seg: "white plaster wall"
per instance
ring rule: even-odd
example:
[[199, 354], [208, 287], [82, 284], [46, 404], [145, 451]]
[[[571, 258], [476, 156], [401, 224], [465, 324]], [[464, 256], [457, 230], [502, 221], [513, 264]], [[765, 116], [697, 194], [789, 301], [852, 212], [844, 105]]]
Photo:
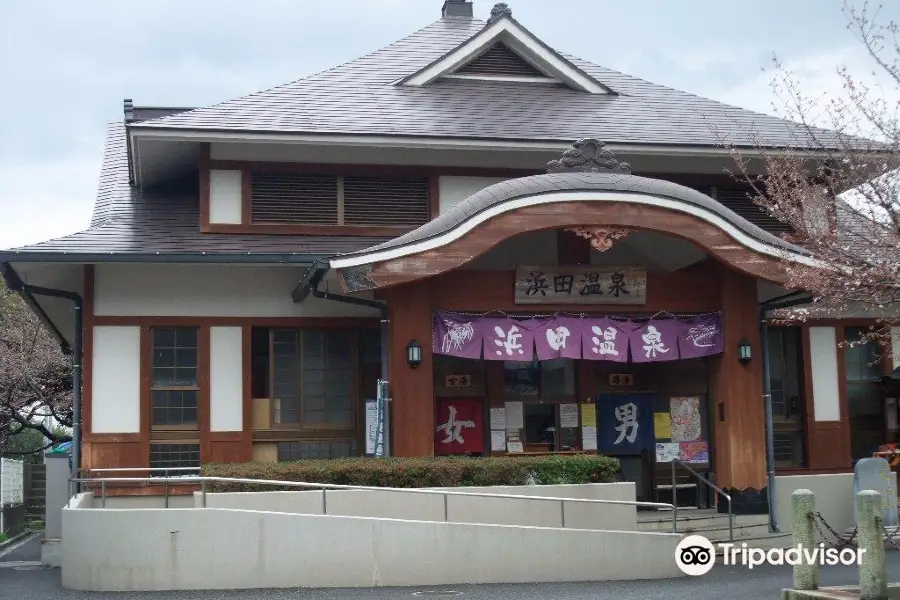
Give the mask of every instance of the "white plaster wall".
[[136, 433], [140, 431], [140, 328], [136, 326], [94, 326], [93, 331], [92, 382], [92, 433]]
[[509, 178], [501, 177], [446, 176], [441, 176], [439, 179], [439, 208], [441, 215], [457, 204], [471, 195], [484, 188], [499, 182], [504, 181]]
[[[449, 495], [444, 499], [444, 495], [388, 490], [329, 490], [324, 497], [321, 491], [300, 491], [207, 493], [207, 507], [308, 514], [445, 521], [445, 515], [452, 522], [589, 529], [607, 529], [621, 531], [636, 531], [636, 506], [572, 501], [563, 503], [547, 500]], [[596, 500], [635, 501], [634, 483], [623, 483], [538, 486], [503, 486], [452, 488], [431, 488], [437, 490], [522, 496]], [[195, 507], [202, 507], [200, 492], [195, 494]]]
[[492, 583], [562, 582], [674, 578], [682, 575], [675, 564], [674, 551], [682, 536], [676, 534], [580, 530], [275, 513], [220, 509], [63, 509], [62, 584], [69, 589], [107, 591], [331, 587], [423, 586]]
[[815, 421], [840, 421], [840, 400], [838, 374], [836, 331], [834, 327], [810, 327], [810, 344], [814, 415]]
[[227, 265], [98, 264], [95, 271], [95, 314], [106, 316], [169, 316], [226, 317], [377, 317], [379, 313], [374, 309], [310, 297], [300, 304], [292, 302], [291, 293], [306, 270], [306, 266], [278, 267]]
[[242, 224], [242, 172], [238, 170], [218, 170], [212, 169], [210, 173], [210, 193], [209, 220], [211, 224]]
[[222, 327], [216, 326], [210, 328], [210, 431], [243, 431], [243, 372], [242, 327]]

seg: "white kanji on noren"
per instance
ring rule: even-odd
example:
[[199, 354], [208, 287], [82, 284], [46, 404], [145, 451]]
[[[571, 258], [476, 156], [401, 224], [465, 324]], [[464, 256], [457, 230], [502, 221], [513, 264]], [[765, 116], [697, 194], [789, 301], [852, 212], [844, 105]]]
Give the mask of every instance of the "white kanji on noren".
[[615, 418], [620, 424], [614, 428], [620, 434], [613, 444], [618, 445], [625, 439], [630, 443], [634, 443], [637, 437], [639, 425], [637, 418], [637, 407], [633, 402], [615, 407]]
[[498, 325], [493, 328], [497, 338], [493, 341], [497, 347], [496, 353], [499, 357], [504, 351], [509, 356], [513, 356], [516, 351], [519, 355], [524, 354], [524, 347], [521, 342], [523, 335], [517, 326], [511, 325], [508, 331]]
[[441, 443], [447, 444], [455, 442], [459, 444], [464, 444], [465, 440], [462, 436], [462, 428], [473, 428], [477, 425], [472, 420], [456, 420], [457, 408], [451, 405], [449, 408], [449, 414], [448, 421], [438, 426], [436, 432], [444, 431], [447, 437]]

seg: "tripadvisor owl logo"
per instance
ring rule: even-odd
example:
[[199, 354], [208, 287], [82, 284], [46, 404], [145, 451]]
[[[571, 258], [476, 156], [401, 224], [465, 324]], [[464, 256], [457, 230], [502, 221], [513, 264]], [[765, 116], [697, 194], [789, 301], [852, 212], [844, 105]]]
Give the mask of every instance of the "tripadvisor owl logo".
[[697, 535], [689, 535], [682, 539], [675, 549], [675, 555], [676, 563], [680, 570], [687, 575], [694, 576], [700, 576], [709, 572], [715, 564], [715, 547], [706, 537]]
[[827, 548], [824, 543], [809, 547], [798, 545], [788, 548], [750, 548], [745, 542], [738, 547], [736, 543], [719, 543], [715, 545], [703, 535], [689, 535], [682, 539], [675, 549], [676, 564], [683, 573], [692, 576], [699, 576], [708, 573], [716, 562], [716, 545], [720, 551], [724, 565], [741, 565], [751, 569], [765, 564], [772, 565], [861, 565], [866, 549], [839, 548]]

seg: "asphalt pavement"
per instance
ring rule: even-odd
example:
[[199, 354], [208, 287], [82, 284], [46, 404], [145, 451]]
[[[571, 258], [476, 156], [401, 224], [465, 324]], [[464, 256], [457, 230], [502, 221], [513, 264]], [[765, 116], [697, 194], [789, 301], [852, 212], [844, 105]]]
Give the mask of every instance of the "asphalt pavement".
[[[703, 576], [668, 580], [585, 583], [454, 586], [439, 586], [432, 588], [318, 589], [281, 589], [271, 590], [108, 593], [94, 593], [66, 590], [60, 585], [60, 569], [45, 569], [29, 564], [40, 551], [39, 540], [35, 539], [13, 553], [0, 557], [0, 599], [5, 600], [133, 600], [142, 599], [165, 600], [388, 600], [422, 598], [472, 600], [742, 600], [780, 599], [780, 590], [791, 585], [792, 575], [791, 566], [765, 566], [752, 569], [717, 564], [710, 573]], [[820, 566], [820, 586], [856, 585], [858, 581], [858, 566]], [[886, 552], [888, 581], [900, 582], [900, 552]]]

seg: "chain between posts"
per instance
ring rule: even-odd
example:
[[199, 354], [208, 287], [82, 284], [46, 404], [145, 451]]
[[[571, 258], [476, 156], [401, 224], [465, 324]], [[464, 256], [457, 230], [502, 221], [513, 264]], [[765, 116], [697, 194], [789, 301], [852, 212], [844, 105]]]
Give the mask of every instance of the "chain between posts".
[[[815, 513], [810, 512], [807, 516], [811, 519], [819, 534], [822, 540], [831, 543], [836, 549], [850, 548], [854, 548], [858, 547], [854, 540], [856, 539], [858, 531], [858, 527], [854, 527], [849, 536], [844, 536], [831, 527], [819, 511]], [[822, 529], [823, 525], [835, 540], [835, 542], [829, 542], [829, 538]]]
[[894, 527], [890, 530], [884, 526], [882, 519], [878, 517], [878, 523], [883, 531], [885, 543], [890, 546], [894, 550], [900, 550], [900, 527]]

